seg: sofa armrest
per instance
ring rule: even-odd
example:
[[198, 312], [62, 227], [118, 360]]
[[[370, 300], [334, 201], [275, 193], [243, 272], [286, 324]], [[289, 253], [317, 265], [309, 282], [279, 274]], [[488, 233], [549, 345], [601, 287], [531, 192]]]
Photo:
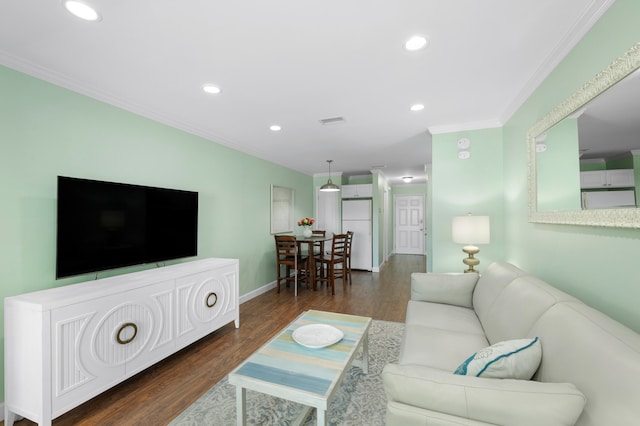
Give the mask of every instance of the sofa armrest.
[[387, 364], [382, 374], [385, 391], [389, 400], [424, 409], [482, 422], [499, 425], [574, 425], [586, 404], [586, 398], [574, 385], [566, 383], [547, 383], [531, 381], [504, 379], [492, 379], [455, 375], [451, 372], [436, 369], [424, 366]]
[[437, 303], [441, 303], [472, 308], [472, 302], [473, 292], [478, 279], [478, 274], [474, 273], [412, 273], [411, 278], [411, 300], [424, 301]]

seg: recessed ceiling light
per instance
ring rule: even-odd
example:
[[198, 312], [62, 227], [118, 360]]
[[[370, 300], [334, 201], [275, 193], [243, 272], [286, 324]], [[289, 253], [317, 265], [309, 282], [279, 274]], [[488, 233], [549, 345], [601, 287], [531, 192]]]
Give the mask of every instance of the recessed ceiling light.
[[405, 42], [404, 46], [406, 50], [411, 51], [415, 51], [423, 49], [427, 46], [428, 42], [427, 38], [423, 36], [418, 35], [414, 35]]
[[210, 84], [206, 84], [202, 86], [202, 90], [210, 94], [217, 94], [221, 93], [221, 89], [217, 86]]
[[277, 125], [272, 125], [268, 128], [272, 131], [276, 132], [281, 130], [281, 126]]
[[412, 111], [420, 111], [424, 109], [424, 105], [422, 104], [415, 104], [410, 107], [411, 112]]
[[64, 2], [65, 8], [73, 15], [84, 20], [91, 21], [97, 21], [101, 20], [100, 14], [91, 6], [81, 1], [72, 0], [68, 0]]
[[413, 177], [411, 176], [404, 176], [406, 177], [402, 177], [402, 180], [406, 183], [410, 183], [413, 179]]

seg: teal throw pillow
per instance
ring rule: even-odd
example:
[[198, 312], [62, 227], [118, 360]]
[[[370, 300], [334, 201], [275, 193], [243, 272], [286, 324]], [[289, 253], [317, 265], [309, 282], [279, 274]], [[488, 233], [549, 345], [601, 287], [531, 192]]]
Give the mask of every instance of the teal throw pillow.
[[529, 380], [534, 374], [538, 368], [541, 360], [542, 352], [541, 345], [539, 340], [536, 336], [535, 338], [504, 341], [483, 349], [475, 353], [466, 360], [455, 370], [454, 374], [490, 378], [503, 378]]

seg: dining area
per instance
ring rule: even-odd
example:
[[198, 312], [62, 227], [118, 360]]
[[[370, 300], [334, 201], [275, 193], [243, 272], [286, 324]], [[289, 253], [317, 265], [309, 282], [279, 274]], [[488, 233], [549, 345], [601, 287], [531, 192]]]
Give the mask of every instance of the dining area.
[[302, 235], [274, 235], [277, 273], [276, 283], [277, 293], [281, 292], [281, 283], [285, 283], [287, 289], [293, 283], [294, 295], [297, 296], [302, 284], [313, 291], [317, 291], [324, 286], [331, 291], [331, 295], [335, 295], [335, 286], [336, 280], [342, 280], [344, 289], [351, 281], [351, 270], [350, 266], [353, 231], [329, 236], [325, 230], [311, 230], [313, 218], [304, 218], [299, 223], [306, 220], [305, 231]]

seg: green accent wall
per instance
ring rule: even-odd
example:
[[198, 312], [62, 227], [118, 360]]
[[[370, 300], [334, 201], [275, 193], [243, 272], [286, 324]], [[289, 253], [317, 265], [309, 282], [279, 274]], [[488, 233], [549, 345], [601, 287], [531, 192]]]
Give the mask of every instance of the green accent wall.
[[[199, 231], [198, 258], [215, 257], [240, 259], [240, 295], [245, 294], [275, 280], [274, 242], [270, 230], [270, 183], [295, 189], [295, 217], [311, 216], [313, 209], [313, 178], [125, 111], [4, 67], [0, 67], [0, 223], [0, 269], [2, 273], [0, 295], [4, 297], [94, 279], [95, 274], [55, 281], [56, 202], [56, 177], [60, 175], [199, 191]], [[155, 265], [98, 273], [99, 278], [156, 266]], [[0, 401], [4, 400], [3, 385], [0, 389]], [[4, 343], [3, 327], [0, 327], [2, 347]], [[2, 349], [0, 365], [4, 365]], [[0, 379], [4, 383], [3, 368]]]
[[[528, 221], [526, 132], [529, 128], [551, 110], [640, 40], [640, 26], [636, 23], [640, 12], [640, 2], [633, 0], [618, 0], [614, 4], [530, 97], [503, 128], [504, 148], [504, 234], [505, 260], [510, 262], [575, 296], [635, 330], [640, 332], [640, 312], [637, 307], [640, 296], [640, 283], [637, 270], [637, 255], [640, 251], [640, 230], [597, 227], [533, 224]], [[434, 167], [440, 158], [434, 157]]]
[[[491, 262], [505, 259], [505, 246], [504, 227], [505, 217], [504, 208], [503, 145], [503, 134], [500, 128], [487, 129], [434, 135], [432, 145], [433, 158], [430, 200], [430, 227], [428, 233], [428, 270], [435, 272], [461, 272], [467, 267], [461, 262], [466, 255], [462, 251], [462, 245], [452, 242], [451, 223], [453, 216], [463, 216], [470, 212], [475, 215], [490, 215], [491, 237], [491, 244], [479, 245], [480, 252], [476, 257], [482, 262], [476, 269], [482, 272]], [[457, 140], [464, 137], [468, 138], [471, 142], [469, 159], [458, 159]]]
[[[633, 156], [629, 152], [629, 154], [606, 162], [606, 167], [608, 170], [629, 169], [633, 168]], [[639, 138], [640, 140], [640, 135]]]
[[348, 179], [348, 182], [343, 183], [346, 184], [370, 184], [374, 182], [373, 174], [371, 177], [367, 176], [357, 177], [352, 177]]
[[[640, 311], [636, 308], [640, 296], [640, 283], [637, 271], [637, 255], [640, 251], [640, 230], [564, 225], [536, 224], [528, 222], [527, 130], [556, 106], [639, 41], [640, 33], [637, 18], [640, 14], [640, 2], [633, 0], [618, 0], [542, 83], [500, 130], [483, 130], [433, 135], [433, 174], [430, 193], [431, 217], [428, 256], [428, 270], [440, 272], [462, 270], [462, 249], [451, 242], [451, 217], [468, 211], [491, 215], [491, 244], [480, 246], [480, 272], [492, 261], [499, 260], [510, 262], [573, 295], [640, 333]], [[456, 142], [460, 137], [467, 137], [472, 141], [469, 160], [458, 160]]]
[[537, 203], [539, 211], [552, 211], [575, 210], [581, 209], [580, 169], [578, 155], [578, 123], [577, 119], [565, 119], [546, 132], [548, 138], [543, 142], [547, 147], [546, 151], [536, 153], [537, 179]]
[[[56, 175], [63, 175], [198, 191], [200, 195], [199, 257], [239, 257], [241, 295], [274, 281], [273, 237], [269, 233], [269, 205], [270, 183], [295, 188], [295, 218], [309, 216], [314, 212], [313, 178], [125, 111], [0, 66], [0, 267], [2, 271], [1, 297], [93, 279], [94, 275], [55, 281], [55, 237]], [[636, 0], [617, 0], [600, 20], [534, 92], [502, 128], [455, 132], [433, 136], [433, 162], [427, 186], [427, 270], [441, 272], [464, 270], [462, 247], [451, 241], [451, 218], [469, 212], [491, 216], [491, 243], [479, 246], [480, 272], [493, 261], [504, 259], [564, 290], [640, 332], [640, 312], [636, 306], [640, 296], [640, 284], [637, 278], [636, 258], [640, 248], [640, 230], [528, 223], [527, 166], [526, 132], [531, 126], [640, 39], [640, 3]], [[470, 159], [458, 160], [457, 140], [463, 137], [471, 139]], [[374, 177], [374, 210], [380, 209], [384, 179]], [[374, 226], [374, 262], [381, 258], [380, 220]], [[124, 273], [142, 268], [129, 268], [110, 273]], [[326, 183], [326, 178], [315, 178], [315, 185]]]
[[603, 159], [602, 161], [590, 162], [584, 162], [580, 164], [580, 171], [593, 171], [606, 170], [606, 164]]
[[627, 169], [634, 168], [634, 156], [630, 153], [627, 155], [621, 156], [621, 157], [605, 161], [605, 160], [598, 161], [594, 162], [589, 162], [581, 163], [580, 167], [580, 171], [610, 170]]

